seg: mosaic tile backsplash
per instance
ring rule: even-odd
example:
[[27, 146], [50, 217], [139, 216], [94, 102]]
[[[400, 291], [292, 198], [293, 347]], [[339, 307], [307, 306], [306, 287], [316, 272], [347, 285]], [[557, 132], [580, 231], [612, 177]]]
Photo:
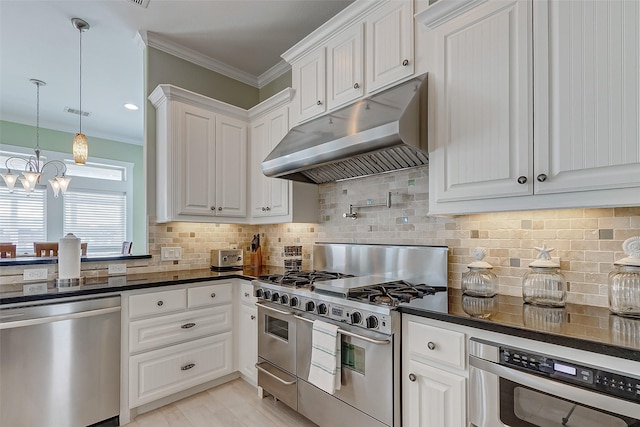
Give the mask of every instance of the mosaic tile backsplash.
[[[555, 249], [551, 256], [559, 258], [562, 271], [568, 282], [568, 302], [607, 307], [607, 275], [613, 267], [613, 261], [624, 257], [621, 246], [625, 239], [640, 234], [640, 207], [593, 209], [570, 209], [466, 215], [446, 218], [428, 216], [428, 169], [424, 167], [359, 179], [321, 185], [318, 224], [240, 225], [185, 223], [155, 224], [151, 218], [149, 228], [149, 249], [152, 259], [137, 261], [129, 269], [129, 273], [209, 268], [210, 249], [225, 248], [236, 245], [248, 252], [253, 235], [260, 233], [264, 264], [281, 267], [290, 256], [284, 252], [284, 246], [302, 246], [302, 269], [312, 269], [311, 253], [314, 242], [444, 245], [450, 247], [449, 262], [450, 287], [459, 288], [462, 274], [473, 259], [471, 252], [477, 245], [487, 248], [487, 261], [493, 265], [499, 282], [499, 294], [521, 296], [521, 279], [537, 252], [532, 248], [544, 244]], [[180, 261], [160, 261], [160, 249], [164, 246], [181, 246], [184, 252]], [[4, 266], [0, 284], [14, 283], [21, 279], [22, 269]], [[374, 205], [385, 203], [388, 192], [391, 192], [391, 207], [371, 206], [357, 209], [357, 220], [342, 218], [349, 209], [349, 205]], [[107, 275], [107, 266], [93, 266], [86, 272], [93, 276]], [[55, 277], [55, 266], [49, 266], [51, 279]]]

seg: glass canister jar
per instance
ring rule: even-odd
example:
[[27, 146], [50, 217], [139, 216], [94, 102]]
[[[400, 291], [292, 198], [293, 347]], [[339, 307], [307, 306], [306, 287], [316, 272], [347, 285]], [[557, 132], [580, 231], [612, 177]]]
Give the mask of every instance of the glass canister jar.
[[537, 305], [553, 307], [561, 307], [565, 306], [566, 300], [566, 281], [559, 269], [559, 264], [553, 261], [549, 253], [555, 249], [544, 246], [541, 248], [535, 248], [539, 252], [536, 260], [529, 264], [530, 270], [524, 275], [522, 285], [523, 297], [525, 302]]
[[609, 305], [610, 311], [618, 315], [625, 316], [633, 316], [640, 317], [640, 236], [636, 236], [628, 239], [623, 243], [623, 250], [628, 256], [614, 263], [616, 267], [609, 275], [608, 279], [609, 285]]
[[473, 250], [473, 255], [476, 260], [468, 265], [469, 270], [463, 274], [461, 286], [463, 294], [478, 297], [491, 297], [497, 294], [497, 276], [490, 270], [493, 268], [491, 264], [483, 260], [486, 255], [486, 248], [478, 247]]

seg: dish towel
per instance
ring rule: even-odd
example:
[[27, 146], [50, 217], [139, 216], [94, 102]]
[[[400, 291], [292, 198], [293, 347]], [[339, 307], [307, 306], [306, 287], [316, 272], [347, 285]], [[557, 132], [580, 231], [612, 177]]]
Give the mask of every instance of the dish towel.
[[312, 344], [311, 363], [308, 381], [326, 392], [331, 394], [340, 389], [341, 379], [341, 343], [340, 336], [338, 332], [338, 326], [325, 322], [316, 319], [313, 324], [312, 337]]

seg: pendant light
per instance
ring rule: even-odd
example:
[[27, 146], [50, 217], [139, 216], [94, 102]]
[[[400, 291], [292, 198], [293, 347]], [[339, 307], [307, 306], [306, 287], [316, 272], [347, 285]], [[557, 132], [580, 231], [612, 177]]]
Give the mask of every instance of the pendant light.
[[88, 156], [88, 144], [86, 136], [82, 132], [82, 117], [83, 113], [82, 108], [82, 33], [90, 28], [89, 24], [85, 21], [79, 18], [73, 18], [71, 21], [73, 26], [79, 31], [80, 50], [79, 73], [79, 108], [80, 112], [79, 117], [79, 131], [75, 136], [73, 140], [72, 151], [75, 163], [78, 164], [85, 164]]
[[[10, 157], [5, 161], [5, 166], [8, 171], [6, 174], [1, 175], [10, 192], [13, 192], [17, 180], [19, 179], [28, 195], [34, 191], [39, 181], [44, 170], [50, 166], [56, 168], [56, 176], [48, 181], [54, 193], [54, 197], [58, 198], [59, 192], [65, 193], [71, 179], [65, 176], [67, 169], [66, 165], [62, 161], [56, 160], [52, 160], [41, 164], [40, 158], [39, 135], [39, 95], [40, 87], [47, 84], [43, 81], [35, 79], [30, 79], [31, 82], [36, 85], [37, 89], [36, 106], [36, 144], [34, 149], [35, 155], [28, 158], [16, 157]], [[21, 178], [11, 172], [10, 165], [14, 164], [20, 162], [24, 163], [24, 169]]]

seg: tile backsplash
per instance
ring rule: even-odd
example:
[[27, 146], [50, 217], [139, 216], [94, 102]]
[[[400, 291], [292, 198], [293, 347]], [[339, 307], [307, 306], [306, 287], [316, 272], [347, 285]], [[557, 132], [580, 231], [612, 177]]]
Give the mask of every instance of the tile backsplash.
[[[284, 251], [284, 246], [302, 246], [302, 269], [312, 269], [311, 253], [314, 242], [444, 245], [450, 247], [449, 262], [450, 286], [459, 288], [462, 274], [473, 259], [471, 252], [477, 245], [487, 248], [487, 261], [492, 264], [499, 283], [499, 293], [521, 296], [521, 279], [537, 252], [532, 247], [545, 244], [556, 249], [551, 255], [560, 259], [561, 269], [569, 284], [569, 302], [607, 307], [607, 276], [615, 260], [623, 257], [622, 242], [629, 237], [640, 235], [640, 207], [593, 209], [570, 209], [465, 215], [453, 217], [428, 217], [428, 169], [424, 167], [387, 174], [321, 185], [318, 224], [241, 225], [184, 223], [149, 224], [149, 253], [153, 256], [151, 260], [130, 261], [128, 274], [189, 269], [205, 269], [209, 267], [211, 249], [228, 248], [234, 244], [248, 252], [253, 234], [260, 233], [264, 265], [283, 266], [284, 260], [290, 258]], [[160, 249], [164, 246], [179, 246], [183, 249], [181, 261], [160, 261]], [[22, 268], [3, 267], [0, 285], [21, 281]], [[354, 220], [342, 217], [350, 205], [374, 205], [386, 202], [387, 193], [391, 191], [391, 209], [384, 206], [368, 206], [357, 208], [358, 218]], [[83, 263], [83, 271], [94, 277], [107, 275], [107, 263]], [[56, 266], [49, 266], [51, 280], [56, 276]]]

